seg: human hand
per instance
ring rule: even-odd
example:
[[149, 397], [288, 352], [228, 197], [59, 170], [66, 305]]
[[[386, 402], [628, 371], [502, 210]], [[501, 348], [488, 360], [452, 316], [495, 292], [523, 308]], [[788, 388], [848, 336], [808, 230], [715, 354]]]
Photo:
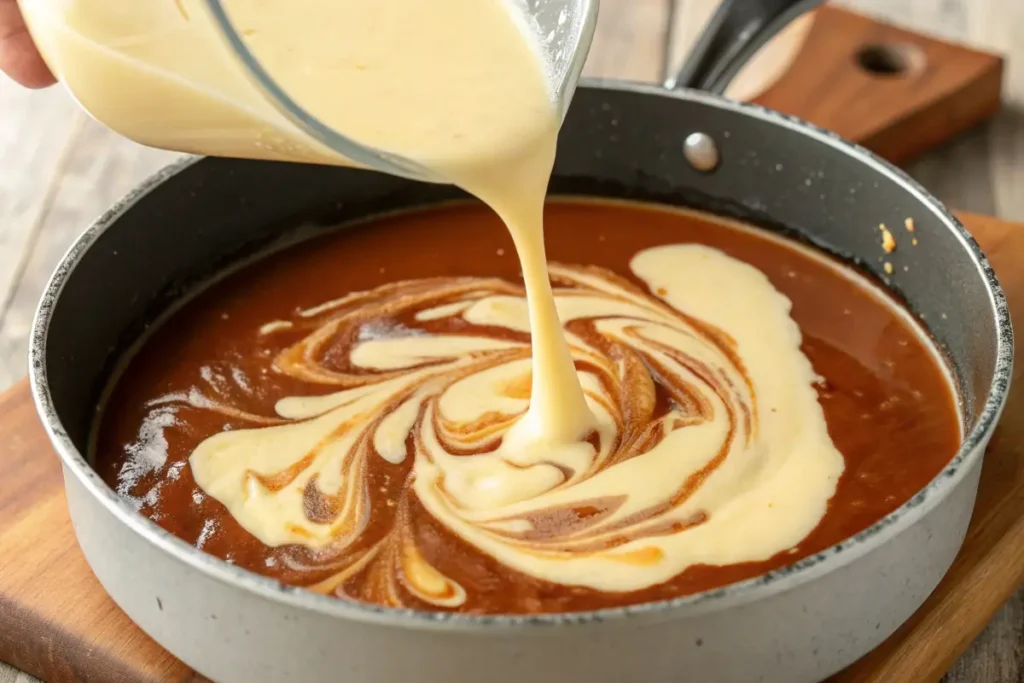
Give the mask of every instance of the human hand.
[[34, 88], [42, 88], [54, 84], [56, 80], [44, 61], [35, 45], [23, 19], [17, 0], [0, 0], [0, 69], [12, 79], [25, 87]]

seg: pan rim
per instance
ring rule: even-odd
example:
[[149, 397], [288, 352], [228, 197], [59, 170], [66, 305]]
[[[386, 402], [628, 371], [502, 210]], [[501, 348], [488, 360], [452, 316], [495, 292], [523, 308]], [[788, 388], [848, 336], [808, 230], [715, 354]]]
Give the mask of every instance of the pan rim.
[[328, 597], [241, 569], [202, 551], [171, 534], [139, 513], [101, 479], [67, 436], [50, 396], [45, 359], [49, 325], [67, 280], [95, 242], [117, 219], [164, 181], [201, 161], [201, 157], [185, 157], [149, 177], [94, 221], [66, 252], [47, 284], [33, 320], [29, 352], [29, 378], [33, 399], [48, 436], [64, 466], [65, 476], [71, 475], [118, 521], [169, 556], [212, 579], [268, 601], [334, 618], [401, 628], [490, 633], [539, 627], [564, 627], [628, 621], [641, 617], [663, 619], [691, 617], [761, 600], [791, 590], [848, 565], [894, 538], [901, 530], [910, 527], [943, 502], [978, 462], [1005, 406], [1013, 367], [1013, 333], [1005, 295], [984, 253], [956, 217], [945, 206], [907, 174], [863, 148], [811, 123], [752, 104], [735, 102], [716, 95], [690, 90], [669, 91], [659, 86], [619, 81], [584, 79], [584, 88], [674, 98], [749, 116], [811, 138], [853, 158], [907, 188], [922, 207], [936, 216], [958, 239], [983, 277], [997, 333], [996, 364], [982, 409], [974, 427], [964, 435], [960, 449], [943, 471], [900, 507], [857, 534], [794, 564], [732, 584], [678, 598], [582, 612], [529, 615], [473, 615], [385, 607]]

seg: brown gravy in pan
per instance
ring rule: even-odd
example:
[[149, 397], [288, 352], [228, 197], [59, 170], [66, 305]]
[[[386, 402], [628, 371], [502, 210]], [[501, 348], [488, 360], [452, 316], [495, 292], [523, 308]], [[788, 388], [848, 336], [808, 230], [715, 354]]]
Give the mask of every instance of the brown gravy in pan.
[[[519, 266], [508, 232], [485, 206], [460, 204], [380, 218], [274, 254], [226, 278], [187, 303], [152, 333], [116, 380], [98, 426], [94, 459], [103, 478], [155, 522], [201, 549], [251, 571], [334, 596], [386, 605], [477, 613], [530, 613], [586, 610], [676, 597], [724, 585], [796, 562], [864, 529], [908, 500], [948, 463], [961, 443], [960, 421], [948, 375], [923, 331], [884, 291], [829, 257], [781, 239], [701, 214], [620, 202], [552, 201], [544, 218], [553, 285], [579, 376], [599, 425], [576, 452], [517, 452], [503, 440], [530, 398], [529, 338]], [[742, 305], [777, 308], [771, 316], [717, 316], [716, 311]], [[809, 397], [824, 426], [788, 414]], [[791, 352], [770, 374], [776, 346]]]

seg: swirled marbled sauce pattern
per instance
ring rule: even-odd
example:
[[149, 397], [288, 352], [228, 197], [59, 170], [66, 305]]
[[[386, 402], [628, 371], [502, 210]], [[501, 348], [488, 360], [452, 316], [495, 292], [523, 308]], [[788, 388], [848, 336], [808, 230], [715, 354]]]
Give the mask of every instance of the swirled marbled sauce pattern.
[[[372, 573], [361, 598], [401, 605], [401, 588], [436, 606], [459, 606], [467, 589], [426, 562], [408, 531], [408, 517], [420, 509], [474, 548], [518, 572], [553, 583], [615, 592], [634, 591], [664, 582], [694, 564], [718, 565], [763, 560], [798, 544], [821, 520], [844, 466], [831, 441], [815, 390], [813, 369], [800, 350], [801, 334], [789, 315], [789, 304], [756, 269], [705, 246], [677, 245], [644, 250], [633, 259], [632, 269], [654, 295], [600, 268], [552, 266], [556, 300], [597, 427], [585, 442], [526, 448], [503, 437], [526, 412], [531, 381], [528, 316], [522, 288], [499, 279], [449, 278], [397, 282], [301, 312], [288, 323], [306, 334], [274, 358], [273, 371], [332, 389], [328, 394], [286, 397], [275, 405], [279, 424], [227, 431], [205, 440], [190, 456], [191, 469], [199, 487], [225, 505], [242, 526], [268, 546], [301, 545], [338, 560], [338, 571], [316, 587], [331, 592], [357, 572]], [[371, 470], [406, 482], [398, 494], [368, 485]]]
[[912, 320], [867, 281], [808, 249], [697, 214], [612, 203], [554, 202], [548, 207], [552, 258], [607, 267], [552, 266], [552, 285], [594, 426], [583, 441], [525, 448], [508, 436], [528, 407], [533, 382], [523, 285], [508, 234], [484, 207], [464, 205], [388, 217], [272, 255], [204, 291], [155, 329], [121, 373], [100, 420], [94, 457], [101, 475], [149, 518], [203, 550], [253, 571], [333, 596], [416, 608], [491, 613], [576, 611], [673, 597], [743, 579], [802, 558], [860, 530], [903, 502], [940, 471], [959, 445], [958, 419], [947, 375]]

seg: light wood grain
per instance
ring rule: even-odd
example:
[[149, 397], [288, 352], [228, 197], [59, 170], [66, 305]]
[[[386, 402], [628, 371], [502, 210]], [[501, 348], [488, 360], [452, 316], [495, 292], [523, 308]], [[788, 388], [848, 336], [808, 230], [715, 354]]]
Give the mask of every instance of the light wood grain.
[[[730, 97], [741, 100], [752, 100], [782, 75], [795, 58], [813, 24], [813, 15], [807, 14], [795, 20], [764, 48], [743, 68], [730, 85], [726, 93]], [[692, 46], [702, 33], [713, 11], [718, 4], [718, 0], [675, 0], [669, 30], [669, 43], [666, 55], [666, 69], [672, 71], [678, 70]]]
[[[104, 141], [59, 89], [30, 94], [0, 78], [0, 247], [0, 388], [24, 374], [25, 332], [42, 284], [59, 256], [87, 222], [89, 207], [78, 211], [77, 203], [90, 201], [89, 184], [106, 198], [119, 195], [161, 161], [158, 153], [140, 152], [130, 143], [110, 137]], [[1024, 220], [1024, 3], [1019, 0], [853, 0], [843, 4], [946, 38], [1005, 53], [1009, 58], [1004, 88], [1008, 107], [993, 122], [910, 165], [911, 172], [952, 206]], [[602, 0], [602, 30], [597, 45], [612, 43], [619, 56], [587, 67], [611, 76], [634, 79], [661, 77], [677, 65], [717, 0]], [[1024, 599], [1019, 595], [1011, 600], [946, 677], [947, 683], [1024, 681]], [[638, 36], [656, 35], [628, 49], [608, 37], [620, 21]], [[0, 665], [0, 683], [31, 681]], [[77, 182], [65, 183], [65, 168], [79, 168]], [[97, 167], [87, 166], [89, 155], [97, 158]], [[778, 48], [776, 59], [784, 60], [785, 50]], [[655, 23], [670, 18], [671, 24]]]
[[[163, 166], [178, 155], [140, 146], [123, 139], [91, 119], [77, 116], [74, 120], [74, 134], [62, 151], [59, 186], [45, 198], [45, 203], [32, 225], [31, 248], [23, 252], [20, 276], [9, 290], [4, 308], [0, 312], [0, 358], [23, 359], [27, 353], [27, 339], [34, 309], [50, 273], [71, 242], [86, 226], [139, 181]], [[20, 376], [24, 374], [20, 364], [9, 366], [8, 373]]]
[[602, 0], [599, 15], [598, 26], [584, 72], [586, 76], [637, 81], [650, 81], [659, 80], [665, 69], [665, 59], [667, 54], [672, 0]]
[[57, 87], [43, 92], [24, 91], [7, 80], [0, 80], [0, 194], [0, 388], [25, 375], [27, 337], [34, 309], [50, 272], [73, 240], [99, 214], [142, 179], [179, 155], [150, 149], [117, 136], [79, 111], [65, 92]]
[[0, 683], [36, 683], [38, 679], [8, 666], [0, 664]]
[[[3, 123], [0, 127], [0, 221], [0, 330], [3, 330], [4, 313], [10, 308], [12, 295], [26, 271], [26, 266], [48, 206], [58, 191], [68, 150], [74, 144], [83, 117], [63, 93], [53, 90], [28, 96], [13, 83], [5, 80], [0, 83], [0, 110], [3, 114]], [[0, 354], [0, 386], [6, 386], [23, 374], [23, 364], [20, 358]]]

